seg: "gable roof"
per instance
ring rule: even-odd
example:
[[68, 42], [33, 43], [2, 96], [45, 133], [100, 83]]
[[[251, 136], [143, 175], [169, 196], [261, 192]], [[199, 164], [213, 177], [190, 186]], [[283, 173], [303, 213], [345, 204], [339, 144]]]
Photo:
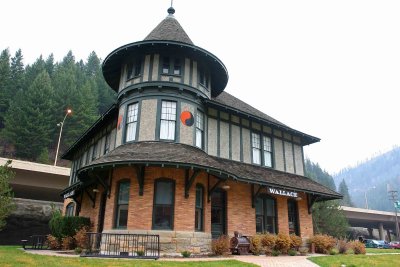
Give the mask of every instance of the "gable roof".
[[159, 40], [174, 41], [186, 43], [191, 45], [195, 45], [193, 43], [180, 24], [175, 18], [172, 14], [170, 14], [155, 27], [147, 36], [144, 40], [144, 41], [155, 40]]

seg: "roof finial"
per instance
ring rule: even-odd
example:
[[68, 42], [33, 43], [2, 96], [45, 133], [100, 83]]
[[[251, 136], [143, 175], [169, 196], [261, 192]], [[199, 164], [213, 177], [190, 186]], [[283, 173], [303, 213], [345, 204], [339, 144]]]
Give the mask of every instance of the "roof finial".
[[175, 9], [173, 7], [173, 0], [171, 0], [171, 5], [169, 9], [168, 10], [168, 14], [172, 16], [173, 16], [174, 12], [175, 14]]

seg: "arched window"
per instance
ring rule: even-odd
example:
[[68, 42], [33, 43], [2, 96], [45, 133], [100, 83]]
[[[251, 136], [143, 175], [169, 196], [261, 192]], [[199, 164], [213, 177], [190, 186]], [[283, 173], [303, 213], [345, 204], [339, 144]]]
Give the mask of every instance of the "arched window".
[[275, 234], [277, 233], [277, 229], [276, 224], [277, 226], [276, 217], [277, 219], [276, 210], [276, 200], [272, 197], [265, 195], [256, 198], [256, 232], [259, 233], [263, 233], [267, 232]]
[[159, 179], [155, 181], [153, 209], [153, 229], [157, 229], [172, 230], [173, 228], [174, 202], [175, 181], [166, 179]]
[[74, 216], [75, 204], [72, 202], [71, 202], [66, 206], [65, 215], [66, 216]]
[[287, 203], [288, 213], [289, 230], [289, 234], [294, 234], [299, 235], [298, 211], [297, 204], [296, 200], [292, 199], [288, 199]]
[[115, 227], [118, 228], [125, 229], [127, 228], [128, 212], [129, 194], [130, 188], [130, 182], [128, 181], [121, 181], [118, 186], [118, 192], [116, 206], [116, 214]]
[[204, 229], [203, 224], [204, 210], [204, 189], [202, 185], [198, 184], [197, 186], [196, 184], [196, 191], [195, 210], [195, 231], [203, 231]]

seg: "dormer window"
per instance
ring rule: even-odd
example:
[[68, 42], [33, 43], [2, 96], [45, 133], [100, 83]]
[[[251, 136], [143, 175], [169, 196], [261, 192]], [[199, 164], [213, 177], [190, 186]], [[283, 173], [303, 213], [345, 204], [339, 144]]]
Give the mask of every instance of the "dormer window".
[[139, 59], [133, 63], [129, 63], [127, 66], [127, 80], [137, 77], [141, 75], [142, 67], [142, 61]]
[[205, 72], [203, 68], [200, 68], [199, 71], [199, 83], [203, 86], [207, 88], [208, 88], [209, 84], [209, 77], [206, 72]]
[[181, 61], [179, 58], [175, 58], [165, 57], [163, 58], [162, 69], [162, 74], [171, 75], [175, 75], [180, 76], [182, 68]]

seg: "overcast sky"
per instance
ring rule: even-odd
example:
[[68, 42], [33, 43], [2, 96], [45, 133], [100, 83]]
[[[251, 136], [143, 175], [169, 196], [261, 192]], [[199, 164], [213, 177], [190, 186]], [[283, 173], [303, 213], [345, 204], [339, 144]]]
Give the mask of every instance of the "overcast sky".
[[[305, 147], [305, 155], [332, 174], [400, 144], [399, 96], [400, 76], [400, 1], [337, 0], [333, 1], [314, 0], [272, 1], [249, 0], [245, 1], [175, 0], [176, 17], [195, 44], [211, 52], [223, 61], [229, 71], [229, 81], [225, 90], [285, 124], [302, 132], [321, 138], [321, 142]], [[77, 59], [86, 59], [93, 49], [102, 60], [113, 50], [125, 44], [142, 40], [167, 14], [170, 0], [117, 0], [113, 1], [63, 0], [2, 0], [0, 20], [0, 51], [8, 47], [13, 56], [18, 47], [22, 49], [25, 64], [31, 64], [41, 53], [45, 58], [52, 52], [58, 62], [71, 49]]]

